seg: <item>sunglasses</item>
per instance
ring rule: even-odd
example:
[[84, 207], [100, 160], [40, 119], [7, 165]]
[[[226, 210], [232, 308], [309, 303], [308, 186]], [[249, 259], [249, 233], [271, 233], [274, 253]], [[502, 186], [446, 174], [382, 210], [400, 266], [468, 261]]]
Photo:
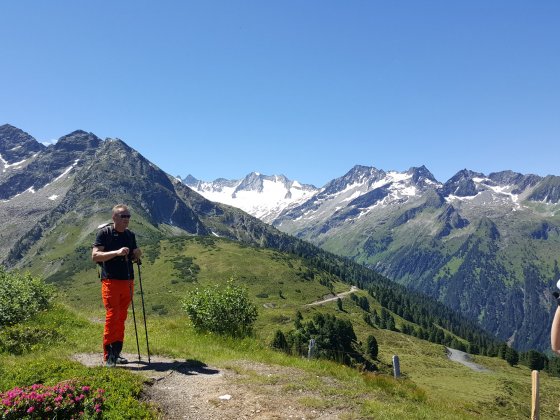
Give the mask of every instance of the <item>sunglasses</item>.
[[131, 217], [131, 215], [129, 214], [121, 214], [118, 216], [122, 219], [130, 219]]

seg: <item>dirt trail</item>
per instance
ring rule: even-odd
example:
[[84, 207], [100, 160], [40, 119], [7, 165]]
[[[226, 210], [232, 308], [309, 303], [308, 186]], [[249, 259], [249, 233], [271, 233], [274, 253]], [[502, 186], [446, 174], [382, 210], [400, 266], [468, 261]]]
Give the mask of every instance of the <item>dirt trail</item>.
[[469, 354], [459, 350], [446, 347], [448, 356], [450, 360], [460, 363], [470, 368], [475, 371], [480, 372], [490, 372], [490, 370], [486, 368], [471, 361], [471, 357]]
[[[190, 419], [194, 420], [235, 419], [318, 419], [330, 420], [352, 415], [352, 409], [342, 402], [330, 401], [320, 402], [326, 399], [319, 390], [311, 390], [300, 388], [296, 384], [304, 381], [308, 374], [298, 369], [245, 361], [232, 361], [226, 369], [211, 368], [200, 362], [190, 360], [180, 361], [152, 355], [150, 365], [147, 361], [138, 362], [135, 354], [124, 354], [130, 362], [128, 365], [119, 365], [117, 369], [126, 369], [145, 376], [147, 380], [145, 395], [146, 400], [156, 405], [160, 409], [162, 419]], [[75, 354], [74, 359], [87, 366], [102, 366], [102, 355], [99, 353]], [[338, 386], [333, 378], [320, 378], [327, 388]], [[319, 401], [322, 408], [313, 408]], [[305, 401], [314, 401], [311, 407]]]
[[323, 304], [329, 302], [334, 301], [338, 299], [346, 296], [354, 292], [359, 290], [359, 288], [355, 286], [351, 286], [351, 288], [349, 291], [340, 293], [336, 295], [332, 295], [332, 297], [325, 298], [325, 299], [307, 304], [307, 306], [314, 306]]

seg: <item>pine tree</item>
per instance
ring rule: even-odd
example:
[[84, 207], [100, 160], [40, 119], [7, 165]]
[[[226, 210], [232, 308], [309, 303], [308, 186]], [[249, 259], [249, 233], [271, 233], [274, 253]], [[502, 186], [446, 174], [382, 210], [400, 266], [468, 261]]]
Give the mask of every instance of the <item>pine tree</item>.
[[276, 349], [281, 350], [285, 352], [288, 352], [288, 343], [284, 334], [281, 330], [277, 330], [273, 339], [271, 346]]
[[296, 330], [302, 328], [302, 323], [303, 317], [300, 311], [298, 310], [296, 313], [294, 322], [294, 326]]
[[378, 344], [374, 336], [370, 334], [367, 338], [367, 355], [373, 359], [376, 359], [378, 354]]
[[530, 369], [533, 370], [543, 370], [545, 365], [545, 360], [546, 356], [542, 354], [535, 350], [529, 350], [526, 355], [527, 364]]
[[505, 353], [505, 359], [508, 363], [510, 366], [514, 366], [518, 364], [519, 360], [519, 356], [518, 352], [514, 349], [508, 346]]

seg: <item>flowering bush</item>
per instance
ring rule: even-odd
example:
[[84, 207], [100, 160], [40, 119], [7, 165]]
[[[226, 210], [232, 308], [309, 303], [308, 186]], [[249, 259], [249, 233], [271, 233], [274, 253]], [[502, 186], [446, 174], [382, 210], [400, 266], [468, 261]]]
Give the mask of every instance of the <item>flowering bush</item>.
[[0, 419], [41, 419], [45, 418], [72, 419], [88, 418], [93, 419], [101, 419], [102, 415], [104, 399], [104, 390], [98, 388], [94, 393], [89, 386], [84, 386], [71, 382], [65, 382], [51, 387], [38, 384], [23, 388], [14, 388], [0, 394]]

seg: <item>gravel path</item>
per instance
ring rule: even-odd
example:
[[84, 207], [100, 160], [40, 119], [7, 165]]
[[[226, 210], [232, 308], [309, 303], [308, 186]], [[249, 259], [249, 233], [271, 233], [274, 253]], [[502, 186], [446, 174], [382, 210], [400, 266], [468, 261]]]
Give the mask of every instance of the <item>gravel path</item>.
[[490, 370], [486, 368], [471, 361], [471, 357], [469, 354], [459, 350], [446, 347], [448, 356], [450, 360], [460, 363], [470, 368], [475, 371], [480, 372], [490, 372]]
[[309, 306], [314, 306], [319, 305], [333, 301], [337, 300], [338, 298], [342, 298], [354, 292], [359, 290], [359, 288], [355, 286], [351, 286], [351, 288], [349, 291], [340, 293], [337, 295], [332, 295], [322, 300], [314, 302], [306, 305]]
[[[134, 354], [124, 354], [131, 363], [116, 367], [147, 376], [145, 398], [159, 408], [162, 419], [190, 419], [194, 420], [237, 419], [318, 419], [327, 420], [352, 417], [352, 407], [348, 407], [347, 402], [326, 399], [319, 389], [313, 390], [300, 388], [297, 384], [305, 382], [309, 374], [298, 369], [245, 361], [235, 361], [230, 363], [226, 369], [212, 368], [200, 362], [190, 360], [180, 361], [152, 355], [150, 365], [147, 361], [137, 362]], [[74, 359], [87, 366], [102, 366], [102, 355], [98, 353], [75, 354]], [[336, 388], [340, 385], [330, 377], [320, 378], [326, 388]]]

